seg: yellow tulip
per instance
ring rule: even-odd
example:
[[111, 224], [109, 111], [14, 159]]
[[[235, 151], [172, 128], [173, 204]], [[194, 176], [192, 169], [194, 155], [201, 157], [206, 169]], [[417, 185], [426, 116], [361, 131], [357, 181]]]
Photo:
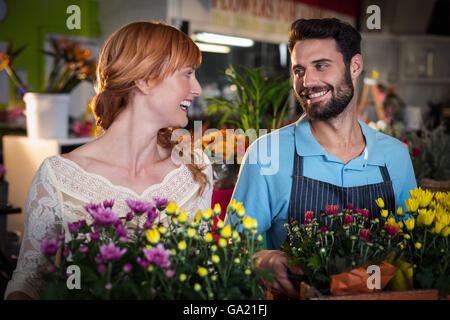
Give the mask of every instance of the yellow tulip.
[[208, 273], [207, 269], [203, 267], [198, 267], [197, 272], [201, 277], [205, 277]]
[[181, 250], [185, 250], [187, 245], [185, 241], [183, 240], [179, 242], [178, 245], [178, 249]]
[[157, 244], [160, 240], [160, 234], [158, 230], [154, 229], [149, 229], [151, 230], [147, 230], [146, 235], [147, 240], [151, 243], [153, 244]]
[[423, 245], [419, 242], [416, 242], [415, 244], [415, 248], [420, 250], [422, 246]]
[[445, 237], [449, 237], [448, 236], [450, 233], [450, 226], [446, 226], [448, 227], [443, 228], [441, 232], [441, 235]]
[[205, 241], [208, 242], [208, 243], [213, 241], [213, 238], [212, 234], [208, 232], [204, 237]]
[[202, 288], [200, 284], [199, 283], [195, 283], [194, 286], [194, 291], [198, 291], [197, 292], [201, 290]]
[[381, 216], [385, 218], [387, 217], [389, 213], [388, 210], [383, 209], [382, 211], [381, 209]]
[[405, 200], [405, 204], [406, 210], [410, 213], [415, 213], [417, 210], [419, 206], [419, 201], [416, 199], [413, 198]]
[[403, 211], [403, 207], [399, 206], [397, 210], [397, 216], [402, 217], [406, 216], [405, 215]]
[[245, 213], [245, 209], [242, 204], [242, 202], [241, 204], [240, 202], [236, 204], [236, 212], [238, 217], [240, 218], [244, 217]]
[[439, 221], [435, 221], [434, 227], [432, 228], [431, 232], [436, 234], [440, 234], [442, 230], [445, 226], [444, 224]]
[[171, 201], [166, 208], [166, 213], [170, 215], [175, 214], [178, 212], [179, 212], [179, 208], [177, 204]]
[[187, 229], [187, 234], [189, 238], [190, 238], [194, 237], [196, 233], [195, 230], [196, 229], [190, 228]]
[[428, 190], [424, 190], [417, 198], [417, 199], [419, 202], [419, 207], [422, 208], [426, 208], [430, 203], [433, 197], [433, 193]]
[[224, 221], [220, 219], [219, 219], [216, 226], [218, 229], [222, 229], [224, 226]]
[[159, 231], [161, 235], [163, 235], [167, 232], [167, 228], [165, 227], [159, 227], [158, 230]]
[[198, 210], [195, 215], [195, 218], [194, 218], [196, 222], [199, 222], [200, 221], [202, 217], [202, 213], [201, 210]]
[[182, 273], [181, 275], [180, 273], [179, 280], [182, 282], [184, 282], [187, 278], [186, 274]]
[[233, 200], [229, 203], [227, 207], [227, 212], [228, 210], [229, 209], [234, 211], [236, 208], [236, 201], [235, 199], [231, 199]]
[[214, 263], [218, 264], [220, 261], [220, 257], [218, 255], [214, 255], [211, 257], [211, 261]]
[[187, 215], [186, 211], [183, 210], [179, 215], [178, 218], [179, 222], [184, 223], [188, 222], [187, 221]]
[[206, 221], [209, 221], [213, 215], [213, 210], [209, 209], [208, 209], [203, 212], [202, 219]]
[[247, 216], [248, 217], [245, 217], [243, 221], [243, 225], [244, 229], [251, 229], [252, 227], [252, 220], [251, 218]]
[[220, 238], [218, 243], [219, 247], [223, 248], [227, 246], [227, 242], [224, 238]]
[[214, 211], [213, 209], [214, 215], [219, 216], [221, 213], [221, 207], [219, 203], [216, 203], [214, 207]]
[[231, 231], [231, 226], [229, 225], [225, 226], [221, 231], [221, 236], [225, 238], [229, 238], [231, 235], [232, 229]]
[[377, 206], [380, 208], [384, 208], [384, 202], [382, 198], [378, 198], [376, 201]]
[[411, 217], [406, 220], [405, 221], [404, 223], [408, 231], [412, 231], [414, 229], [415, 225], [415, 219]]
[[417, 222], [418, 226], [429, 226], [433, 223], [435, 216], [435, 215], [434, 211], [430, 210], [423, 209], [419, 210], [419, 214], [417, 218]]

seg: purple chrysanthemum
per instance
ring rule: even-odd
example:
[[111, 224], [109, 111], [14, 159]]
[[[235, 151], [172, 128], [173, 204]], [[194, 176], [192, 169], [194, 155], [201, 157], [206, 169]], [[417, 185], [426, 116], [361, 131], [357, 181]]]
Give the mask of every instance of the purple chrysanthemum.
[[110, 208], [104, 208], [100, 207], [96, 209], [98, 210], [91, 210], [91, 212], [89, 212], [96, 222], [100, 224], [101, 225], [114, 225], [119, 219], [120, 214], [112, 211], [111, 210]]
[[170, 263], [169, 259], [170, 255], [170, 250], [164, 248], [162, 244], [159, 244], [155, 247], [153, 247], [149, 249], [143, 249], [144, 255], [147, 261], [163, 268], [169, 268], [171, 264]]
[[78, 232], [79, 228], [79, 227], [78, 223], [70, 223], [69, 221], [68, 226], [68, 230], [71, 232]]
[[94, 211], [97, 211], [98, 208], [102, 206], [101, 205], [90, 202], [91, 203], [86, 204], [84, 207], [87, 212], [90, 213]]
[[145, 259], [143, 259], [139, 257], [138, 256], [137, 261], [138, 263], [142, 269], [146, 269], [148, 268], [150, 263]]
[[95, 241], [94, 242], [99, 240], [101, 236], [101, 234], [97, 232], [93, 233], [90, 233], [90, 237], [91, 241]]
[[45, 240], [42, 242], [40, 247], [42, 252], [45, 256], [52, 256], [56, 254], [62, 243], [60, 242], [62, 241], [57, 241], [54, 239], [50, 239], [52, 240]]
[[116, 231], [117, 236], [122, 237], [127, 237], [127, 232], [128, 234], [127, 229], [122, 225], [124, 224], [121, 224], [117, 226]]
[[124, 255], [127, 251], [127, 249], [125, 248], [121, 250], [120, 247], [116, 247], [114, 243], [110, 242], [108, 245], [104, 245], [100, 246], [100, 258], [104, 261], [112, 261], [117, 259]]
[[134, 217], [133, 213], [132, 212], [128, 212], [126, 215], [126, 219], [127, 221], [131, 221]]
[[155, 207], [154, 206], [148, 210], [147, 212], [148, 220], [150, 221], [151, 225], [154, 221], [159, 215], [159, 213], [157, 212]]
[[127, 198], [126, 202], [130, 209], [134, 211], [135, 214], [140, 215], [147, 212], [153, 208], [154, 207], [153, 203], [136, 200], [128, 199]]
[[133, 268], [132, 264], [128, 263], [123, 266], [123, 271], [129, 273], [127, 272], [131, 272]]
[[169, 201], [167, 199], [161, 198], [157, 196], [154, 196], [153, 199], [154, 203], [157, 208], [160, 208], [168, 205], [169, 203]]
[[85, 252], [89, 251], [88, 250], [88, 246], [84, 245], [82, 245], [79, 247], [79, 251], [84, 253]]
[[103, 207], [105, 208], [109, 208], [112, 209], [112, 208], [114, 205], [114, 199], [113, 199], [109, 201], [107, 200], [106, 199], [103, 203]]

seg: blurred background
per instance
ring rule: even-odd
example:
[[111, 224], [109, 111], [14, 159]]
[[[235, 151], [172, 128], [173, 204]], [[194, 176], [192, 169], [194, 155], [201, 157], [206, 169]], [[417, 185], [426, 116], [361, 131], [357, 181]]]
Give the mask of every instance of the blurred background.
[[[275, 129], [296, 121], [302, 112], [290, 88], [290, 60], [287, 44], [289, 26], [295, 19], [336, 17], [353, 25], [361, 32], [364, 67], [357, 90], [360, 98], [358, 105], [360, 118], [374, 128], [401, 139], [410, 150], [419, 185], [448, 191], [450, 151], [448, 139], [450, 110], [450, 0], [158, 0], [0, 0], [0, 158], [1, 166], [0, 197], [0, 247], [3, 265], [13, 268], [23, 230], [26, 195], [33, 176], [45, 158], [54, 154], [67, 152], [94, 138], [98, 133], [89, 105], [94, 93], [93, 87], [95, 65], [101, 45], [111, 33], [126, 23], [138, 20], [160, 20], [179, 28], [193, 39], [202, 51], [203, 61], [196, 73], [204, 92], [189, 110], [190, 121], [188, 128], [192, 129], [194, 120], [201, 120], [203, 132], [209, 128], [226, 129], [245, 128], [243, 117], [252, 118], [255, 108], [261, 108], [261, 117], [251, 119], [250, 128]], [[215, 200], [226, 202], [236, 180], [239, 162], [231, 165], [215, 164]], [[235, 76], [240, 74], [245, 81], [243, 88], [278, 93], [265, 96], [260, 105], [242, 104], [238, 99], [242, 92]], [[228, 157], [227, 145], [208, 152]], [[44, 93], [58, 95], [57, 100], [38, 96]], [[24, 99], [24, 92], [34, 93]], [[234, 151], [236, 139], [230, 141]], [[258, 88], [250, 79], [257, 79]], [[202, 144], [207, 151], [208, 141]]]

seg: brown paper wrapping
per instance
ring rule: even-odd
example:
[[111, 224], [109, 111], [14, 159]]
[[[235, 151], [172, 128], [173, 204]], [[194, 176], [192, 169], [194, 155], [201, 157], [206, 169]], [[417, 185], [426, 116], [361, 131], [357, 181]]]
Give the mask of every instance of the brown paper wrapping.
[[380, 282], [380, 289], [369, 289], [367, 285], [367, 281], [370, 276], [367, 272], [367, 266], [362, 266], [354, 269], [350, 271], [330, 276], [330, 291], [332, 295], [346, 295], [359, 293], [376, 292], [381, 291], [387, 284], [391, 280], [397, 268], [390, 264], [384, 261], [379, 265], [381, 277]]

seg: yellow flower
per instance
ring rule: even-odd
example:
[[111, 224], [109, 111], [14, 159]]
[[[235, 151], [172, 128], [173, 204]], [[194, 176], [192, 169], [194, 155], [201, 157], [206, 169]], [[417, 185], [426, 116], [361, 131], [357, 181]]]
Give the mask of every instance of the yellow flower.
[[415, 248], [417, 249], [421, 249], [422, 245], [420, 242], [416, 242], [415, 244]]
[[217, 264], [218, 263], [220, 262], [220, 257], [217, 255], [213, 255], [211, 258], [212, 262]]
[[382, 198], [378, 198], [376, 201], [377, 206], [380, 208], [384, 208], [384, 202]]
[[406, 239], [409, 240], [411, 238], [410, 235], [405, 233], [403, 236], [405, 240]]
[[207, 269], [203, 267], [198, 267], [197, 272], [201, 277], [205, 277], [208, 273]]
[[240, 202], [236, 204], [236, 212], [238, 217], [240, 218], [244, 217], [245, 213], [245, 209], [242, 204], [242, 202], [241, 204]]
[[154, 266], [152, 265], [150, 265], [147, 269], [148, 272], [152, 272], [154, 270]]
[[173, 256], [177, 255], [176, 254], [176, 249], [171, 249], [170, 251], [170, 255]]
[[166, 213], [170, 215], [175, 214], [179, 212], [179, 208], [177, 204], [171, 201], [166, 208]]
[[159, 227], [158, 230], [159, 231], [161, 235], [165, 235], [166, 231], [167, 233], [167, 228], [165, 227]]
[[253, 222], [251, 218], [247, 216], [248, 217], [245, 217], [243, 221], [243, 225], [244, 229], [251, 229], [253, 225]]
[[214, 207], [214, 211], [213, 209], [214, 215], [216, 215], [217, 216], [221, 214], [221, 207], [219, 203], [216, 203]]
[[263, 241], [263, 237], [260, 233], [260, 235], [258, 235], [256, 239], [257, 239], [258, 242], [262, 242]]
[[215, 275], [211, 275], [211, 279], [212, 281], [216, 281], [217, 280], [217, 276]]
[[235, 199], [231, 199], [233, 200], [228, 204], [227, 208], [227, 212], [229, 208], [231, 210], [233, 211], [236, 210], [236, 201]]
[[213, 215], [213, 210], [209, 209], [208, 209], [203, 212], [202, 219], [205, 221], [209, 221]]
[[198, 291], [197, 292], [201, 290], [201, 288], [202, 288], [200, 284], [196, 283], [195, 283], [194, 287], [194, 291]]
[[184, 223], [188, 222], [187, 221], [187, 215], [186, 211], [183, 210], [179, 215], [178, 218], [179, 222]]
[[147, 230], [146, 235], [147, 240], [151, 243], [153, 244], [157, 244], [160, 240], [160, 235], [159, 231], [154, 229], [149, 229], [151, 230]]
[[397, 216], [402, 217], [406, 216], [405, 215], [403, 211], [403, 207], [399, 206], [397, 210]]
[[440, 222], [440, 223], [444, 225], [444, 227], [450, 224], [450, 214], [443, 210], [444, 209], [439, 210], [439, 208], [436, 212], [436, 220]]
[[195, 219], [196, 222], [199, 222], [200, 221], [202, 217], [202, 213], [201, 210], [198, 210], [196, 214], [194, 219]]
[[227, 242], [224, 238], [220, 238], [218, 242], [219, 247], [222, 247], [223, 248], [227, 246]]
[[441, 232], [441, 235], [445, 237], [449, 237], [448, 236], [450, 233], [450, 226], [446, 226], [448, 227], [443, 228]]
[[221, 236], [225, 238], [229, 238], [231, 235], [231, 226], [229, 225], [225, 226], [221, 231]]
[[404, 223], [408, 231], [412, 231], [413, 230], [415, 226], [415, 222], [414, 218], [410, 217], [404, 222]]
[[240, 259], [239, 258], [235, 258], [234, 261], [235, 264], [240, 264]]
[[405, 204], [406, 210], [410, 213], [415, 213], [417, 210], [419, 206], [419, 201], [417, 199], [411, 198], [406, 200], [405, 199]]
[[240, 237], [238, 232], [237, 231], [233, 231], [232, 235], [232, 239], [236, 241], [240, 241]]
[[186, 274], [182, 273], [181, 275], [180, 273], [179, 280], [182, 282], [184, 282], [187, 278]]
[[208, 232], [204, 237], [205, 241], [209, 243], [210, 242], [212, 242], [213, 238], [212, 234]]
[[433, 223], [435, 216], [435, 215], [434, 211], [430, 210], [423, 209], [419, 210], [419, 214], [417, 218], [417, 222], [418, 226], [429, 226]]
[[404, 228], [404, 223], [401, 221], [400, 220], [397, 224], [401, 230], [402, 229]]
[[246, 269], [244, 273], [246, 274], [244, 275], [248, 275], [246, 276], [251, 275], [251, 270], [250, 269]]
[[218, 229], [222, 229], [224, 226], [224, 221], [220, 219], [219, 219], [216, 226]]
[[428, 206], [432, 200], [433, 196], [433, 194], [431, 191], [427, 190], [423, 190], [419, 187], [420, 188], [415, 188], [414, 190], [410, 191], [410, 195], [419, 202], [419, 206], [420, 208], [424, 208]]
[[436, 234], [440, 234], [442, 230], [445, 226], [444, 224], [437, 220], [436, 219], [434, 226], [431, 231], [431, 232]]
[[185, 250], [187, 245], [186, 246], [186, 242], [183, 240], [179, 242], [178, 245], [178, 249], [181, 250]]
[[187, 229], [187, 234], [189, 238], [190, 238], [194, 237], [196, 233], [194, 229], [190, 228]]

